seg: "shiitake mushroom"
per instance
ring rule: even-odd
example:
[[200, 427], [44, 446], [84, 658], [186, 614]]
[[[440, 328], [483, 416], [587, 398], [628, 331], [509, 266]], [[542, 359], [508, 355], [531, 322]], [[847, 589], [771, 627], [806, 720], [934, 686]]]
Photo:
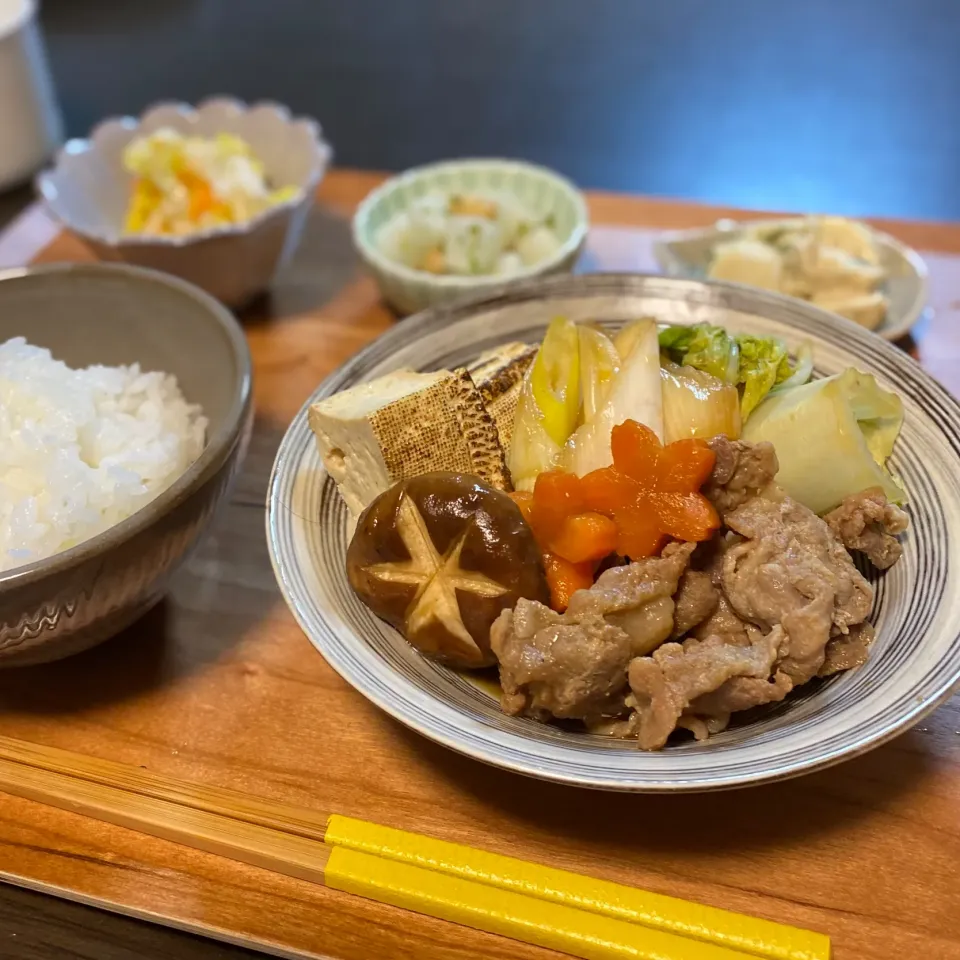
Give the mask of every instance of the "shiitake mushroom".
[[538, 547], [516, 504], [506, 495], [472, 476], [447, 472], [435, 472], [402, 480], [375, 499], [361, 515], [347, 554], [348, 580], [360, 599], [377, 615], [398, 629], [413, 646], [427, 655], [452, 666], [474, 668], [495, 664], [489, 641], [490, 627], [503, 609], [513, 608], [520, 597], [547, 603], [549, 596]]

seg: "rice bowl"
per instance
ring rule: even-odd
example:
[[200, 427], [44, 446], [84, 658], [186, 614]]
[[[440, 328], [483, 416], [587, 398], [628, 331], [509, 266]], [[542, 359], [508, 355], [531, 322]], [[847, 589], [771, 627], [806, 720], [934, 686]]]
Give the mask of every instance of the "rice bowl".
[[49, 350], [32, 346], [22, 336], [0, 344], [0, 571], [48, 557], [100, 533], [134, 513], [168, 487], [199, 457], [204, 445], [207, 423], [198, 405], [186, 403], [174, 376], [159, 372], [142, 372], [138, 364], [116, 367], [96, 366], [75, 370], [53, 358]]
[[142, 370], [164, 371], [175, 377], [186, 402], [199, 405], [208, 422], [205, 441], [197, 459], [133, 513], [96, 534], [43, 559], [34, 560], [0, 572], [0, 668], [41, 663], [71, 655], [119, 633], [163, 597], [172, 576], [199, 543], [220, 504], [226, 500], [244, 457], [252, 426], [251, 362], [246, 339], [236, 319], [210, 296], [182, 280], [150, 270], [118, 264], [54, 264], [0, 273], [0, 342], [24, 335], [74, 369], [93, 366], [124, 367], [139, 363]]

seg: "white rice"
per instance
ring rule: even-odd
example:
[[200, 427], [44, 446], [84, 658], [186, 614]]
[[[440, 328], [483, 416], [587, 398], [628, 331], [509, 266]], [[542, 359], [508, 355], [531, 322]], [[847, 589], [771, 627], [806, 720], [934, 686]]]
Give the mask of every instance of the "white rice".
[[22, 337], [0, 344], [0, 571], [56, 554], [99, 533], [133, 514], [167, 488], [198, 458], [204, 447], [207, 423], [199, 406], [186, 403], [174, 376], [159, 372], [142, 373], [138, 364], [127, 367], [94, 366], [75, 371], [53, 358], [48, 350], [29, 345]]

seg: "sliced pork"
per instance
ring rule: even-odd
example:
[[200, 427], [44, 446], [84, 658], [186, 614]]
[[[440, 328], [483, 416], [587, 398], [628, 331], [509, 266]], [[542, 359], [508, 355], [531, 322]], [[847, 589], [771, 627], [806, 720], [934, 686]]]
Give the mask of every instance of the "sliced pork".
[[491, 630], [491, 646], [499, 661], [502, 692], [501, 707], [506, 714], [521, 714], [545, 721], [552, 717], [579, 719], [591, 722], [622, 712], [627, 667], [631, 657], [630, 639], [622, 630], [597, 617], [586, 617], [578, 623], [566, 623], [562, 616], [535, 601], [520, 600], [513, 611], [503, 611]]
[[780, 628], [765, 634], [753, 627], [750, 632], [750, 644], [743, 646], [727, 644], [721, 637], [709, 637], [703, 640], [690, 638], [681, 643], [666, 643], [649, 656], [632, 659], [627, 676], [635, 704], [638, 742], [641, 749], [654, 750], [662, 748], [691, 703], [699, 698], [716, 691], [732, 677], [767, 678], [771, 673], [785, 635]]
[[873, 590], [854, 565], [848, 553], [824, 521], [807, 508], [788, 497], [777, 503], [757, 496], [725, 516], [727, 525], [745, 539], [724, 554], [722, 579], [724, 591], [736, 615], [769, 631], [781, 624], [787, 636], [778, 667], [796, 686], [816, 675], [824, 662], [826, 646], [834, 629], [841, 634], [865, 620], [872, 606]]
[[707, 441], [717, 458], [711, 475], [703, 489], [704, 495], [712, 501], [721, 517], [758, 495], [772, 483], [778, 471], [779, 466], [773, 445], [767, 442], [752, 444], [745, 441], [732, 441], [722, 435]]
[[572, 597], [565, 615], [566, 621], [575, 623], [588, 616], [600, 617], [624, 630], [630, 638], [633, 656], [640, 656], [648, 653], [667, 639], [674, 630], [675, 603], [673, 599], [696, 544], [668, 544], [661, 557], [653, 557], [610, 569], [601, 574], [592, 588], [576, 592]]
[[819, 671], [819, 676], [823, 677], [858, 667], [865, 663], [875, 636], [875, 629], [870, 623], [866, 622], [850, 627], [848, 634], [839, 634], [830, 640], [825, 651], [825, 659]]
[[663, 557], [654, 557], [606, 570], [589, 590], [575, 592], [565, 613], [560, 614], [535, 601], [520, 600], [513, 611], [504, 611], [491, 629], [491, 647], [500, 665], [503, 711], [512, 714], [522, 713], [537, 719], [576, 718], [595, 723], [624, 713], [622, 694], [627, 685], [626, 672], [630, 658], [649, 652], [670, 636], [674, 625], [674, 595], [694, 549], [695, 544], [674, 544], [665, 548]]
[[899, 560], [902, 554], [902, 546], [896, 536], [909, 528], [909, 517], [903, 510], [887, 501], [881, 488], [872, 488], [846, 498], [840, 506], [827, 514], [823, 518], [836, 536], [848, 549], [863, 552], [875, 567], [882, 570], [890, 567]]
[[720, 601], [720, 591], [714, 586], [709, 571], [688, 570], [682, 574], [674, 600], [673, 626], [672, 639], [678, 639], [709, 618], [717, 611]]

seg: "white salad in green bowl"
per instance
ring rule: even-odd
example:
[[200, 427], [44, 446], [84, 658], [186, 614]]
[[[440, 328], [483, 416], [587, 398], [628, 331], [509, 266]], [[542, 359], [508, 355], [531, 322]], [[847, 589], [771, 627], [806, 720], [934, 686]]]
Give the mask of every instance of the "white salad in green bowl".
[[566, 179], [546, 169], [519, 161], [495, 160], [466, 160], [440, 163], [408, 171], [387, 181], [364, 200], [354, 219], [354, 239], [358, 250], [377, 280], [385, 300], [401, 313], [408, 313], [474, 293], [486, 292], [507, 281], [572, 270], [583, 246], [588, 226], [586, 203], [581, 193]]
[[507, 278], [551, 259], [561, 247], [555, 231], [555, 215], [539, 216], [517, 198], [505, 192], [445, 192], [436, 191], [416, 200], [409, 208], [384, 224], [377, 233], [376, 242], [380, 252], [395, 262], [414, 269], [437, 275], [480, 276], [496, 275]]

